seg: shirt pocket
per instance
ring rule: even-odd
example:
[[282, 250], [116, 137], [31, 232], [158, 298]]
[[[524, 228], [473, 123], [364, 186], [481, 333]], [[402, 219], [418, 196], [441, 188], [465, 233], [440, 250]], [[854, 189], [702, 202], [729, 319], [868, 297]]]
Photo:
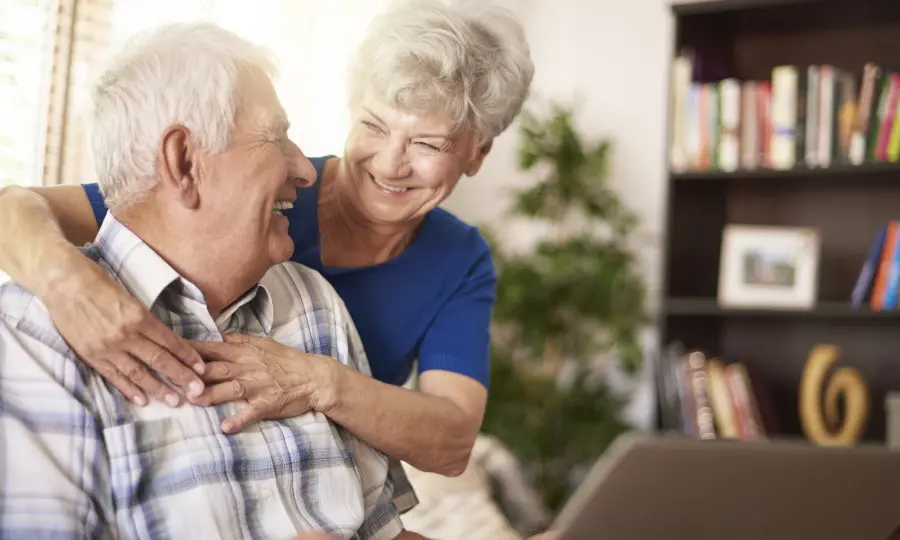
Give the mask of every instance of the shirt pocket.
[[227, 502], [222, 500], [212, 504], [218, 493], [210, 493], [222, 488], [206, 484], [209, 480], [202, 477], [189, 448], [183, 427], [177, 418], [165, 418], [141, 420], [104, 428], [103, 436], [110, 462], [110, 483], [113, 494], [117, 524], [123, 538], [151, 538], [157, 539], [220, 536], [217, 531], [225, 530], [238, 531], [241, 527], [220, 509]]
[[[348, 445], [342, 430], [319, 413], [308, 413], [295, 418], [269, 423], [269, 428], [278, 431], [269, 431], [267, 438], [274, 439], [276, 434], [283, 443], [283, 449], [273, 453], [273, 460], [287, 468], [279, 471], [279, 476], [286, 481], [285, 490], [288, 506], [303, 510], [296, 517], [301, 528], [330, 528], [341, 537], [352, 537], [361, 526], [366, 516], [363, 486], [357, 459], [369, 457], [357, 455], [355, 445]], [[281, 451], [288, 453], [281, 456]]]

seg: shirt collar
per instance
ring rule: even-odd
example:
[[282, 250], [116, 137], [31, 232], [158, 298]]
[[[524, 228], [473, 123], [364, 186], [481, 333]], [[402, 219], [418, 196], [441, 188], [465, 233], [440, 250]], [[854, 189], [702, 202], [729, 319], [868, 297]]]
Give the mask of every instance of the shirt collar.
[[[202, 294], [194, 284], [184, 278], [155, 251], [130, 229], [115, 218], [111, 213], [107, 213], [94, 242], [94, 247], [116, 277], [121, 281], [125, 288], [147, 308], [151, 309], [167, 288], [177, 281], [183, 285], [185, 292], [199, 302], [205, 304]], [[249, 303], [256, 313], [266, 332], [270, 332], [274, 322], [274, 311], [271, 292], [266, 286], [265, 277], [260, 284], [256, 285], [225, 309], [217, 320], [226, 321], [243, 306]]]

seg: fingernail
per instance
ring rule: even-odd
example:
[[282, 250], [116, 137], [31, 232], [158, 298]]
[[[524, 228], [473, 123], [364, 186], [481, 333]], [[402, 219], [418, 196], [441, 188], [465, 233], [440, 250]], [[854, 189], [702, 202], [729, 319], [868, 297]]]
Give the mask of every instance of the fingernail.
[[233, 427], [233, 423], [229, 420], [225, 420], [224, 422], [223, 420], [222, 427], [223, 431], [227, 432], [231, 431]]
[[170, 394], [166, 395], [165, 400], [168, 405], [172, 407], [177, 407], [179, 404], [179, 399], [177, 395], [175, 394]]
[[198, 396], [202, 393], [204, 389], [204, 385], [199, 381], [192, 381], [188, 387], [188, 391], [187, 395], [192, 398]]
[[201, 362], [200, 362], [193, 364], [193, 369], [197, 374], [202, 375], [205, 371], [205, 364]]
[[147, 402], [145, 397], [140, 395], [137, 395], [133, 397], [133, 401], [137, 406], [141, 407], [145, 406]]

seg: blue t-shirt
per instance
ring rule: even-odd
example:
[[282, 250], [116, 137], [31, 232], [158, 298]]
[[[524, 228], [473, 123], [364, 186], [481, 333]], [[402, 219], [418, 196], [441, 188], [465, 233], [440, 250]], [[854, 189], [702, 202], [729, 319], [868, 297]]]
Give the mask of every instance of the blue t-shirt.
[[[311, 187], [299, 189], [293, 209], [285, 212], [290, 221], [289, 231], [295, 245], [292, 260], [317, 270], [330, 282], [344, 301], [359, 332], [369, 360], [374, 378], [390, 384], [402, 385], [411, 373], [414, 361], [418, 358], [418, 372], [439, 369], [466, 375], [488, 386], [490, 323], [495, 293], [496, 274], [489, 246], [477, 229], [439, 207], [428, 213], [415, 240], [402, 254], [382, 264], [353, 268], [332, 268], [323, 266], [320, 255], [317, 203], [320, 181]], [[99, 225], [106, 213], [106, 206], [97, 184], [84, 184]], [[320, 179], [326, 158], [311, 158]]]

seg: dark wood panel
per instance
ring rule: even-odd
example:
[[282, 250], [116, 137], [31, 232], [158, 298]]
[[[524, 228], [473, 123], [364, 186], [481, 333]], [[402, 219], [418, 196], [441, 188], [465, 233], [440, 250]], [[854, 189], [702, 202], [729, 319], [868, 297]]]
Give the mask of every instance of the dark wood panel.
[[832, 185], [815, 190], [803, 189], [791, 189], [789, 185], [781, 189], [770, 189], [764, 186], [741, 185], [729, 190], [727, 200], [727, 221], [731, 223], [815, 227], [820, 230], [822, 240], [819, 270], [819, 299], [825, 301], [848, 301], [872, 241], [879, 227], [889, 220], [900, 218], [900, 184], [882, 184], [862, 190], [852, 185]]
[[721, 350], [720, 345], [720, 339], [723, 320], [714, 316], [706, 317], [667, 317], [665, 342], [679, 341], [686, 349], [699, 349], [705, 351], [709, 354], [719, 354]]
[[726, 202], [724, 190], [700, 184], [696, 185], [681, 186], [671, 194], [672, 200], [670, 211], [669, 249], [667, 253], [669, 259], [666, 289], [671, 296], [696, 296], [705, 297], [714, 296], [717, 288], [721, 232], [725, 222]]
[[803, 310], [755, 308], [729, 308], [721, 307], [715, 298], [689, 298], [669, 297], [664, 300], [663, 309], [667, 317], [707, 317], [740, 318], [790, 319], [794, 318], [842, 320], [849, 319], [893, 319], [900, 323], [900, 310], [874, 311], [866, 307], [854, 309], [848, 301], [832, 301], [818, 302], [812, 310]]
[[770, 181], [810, 184], [806, 187], [812, 188], [829, 183], [853, 183], [858, 186], [873, 183], [893, 183], [900, 184], [900, 163], [884, 162], [871, 162], [858, 165], [850, 165], [836, 164], [829, 167], [813, 168], [799, 167], [785, 170], [764, 168], [741, 170], [730, 172], [720, 170], [688, 171], [671, 174], [671, 180], [678, 183], [689, 182], [715, 182], [719, 184], [733, 184], [749, 182], [758, 183]]
[[811, 64], [830, 64], [854, 73], [860, 73], [863, 64], [868, 61], [896, 65], [900, 41], [900, 3], [894, 0], [790, 0], [786, 1], [754, 0], [723, 0], [706, 5], [686, 7], [677, 17], [679, 32], [678, 48], [692, 48], [699, 54], [702, 60], [699, 72], [701, 80], [712, 80], [729, 76], [745, 79], [768, 79], [774, 66], [785, 64], [804, 66]]
[[884, 319], [880, 321], [867, 320], [841, 321], [765, 319], [731, 319], [722, 323], [721, 355], [728, 362], [744, 362], [753, 373], [764, 380], [771, 393], [783, 432], [794, 435], [800, 433], [798, 406], [799, 386], [804, 365], [811, 349], [817, 344], [828, 343], [841, 347], [841, 357], [836, 367], [846, 365], [858, 368], [870, 389], [870, 405], [871, 415], [865, 437], [868, 440], [882, 440], [885, 432], [884, 400], [886, 391], [900, 389], [900, 333], [896, 328], [896, 322]]
[[864, 32], [856, 28], [815, 28], [795, 33], [766, 32], [737, 34], [733, 54], [735, 75], [744, 79], [770, 79], [772, 67], [784, 64], [802, 66], [814, 64], [829, 64], [859, 76], [864, 63], [870, 61], [885, 65], [896, 65], [900, 47], [900, 21], [886, 20], [867, 26]]
[[706, 0], [698, 0], [691, 2], [681, 2], [670, 5], [673, 13], [684, 20], [690, 17], [726, 15], [735, 12], [744, 12], [752, 10], [778, 10], [793, 5], [807, 7], [811, 4], [823, 4], [831, 0], [716, 0], [712, 1]]

